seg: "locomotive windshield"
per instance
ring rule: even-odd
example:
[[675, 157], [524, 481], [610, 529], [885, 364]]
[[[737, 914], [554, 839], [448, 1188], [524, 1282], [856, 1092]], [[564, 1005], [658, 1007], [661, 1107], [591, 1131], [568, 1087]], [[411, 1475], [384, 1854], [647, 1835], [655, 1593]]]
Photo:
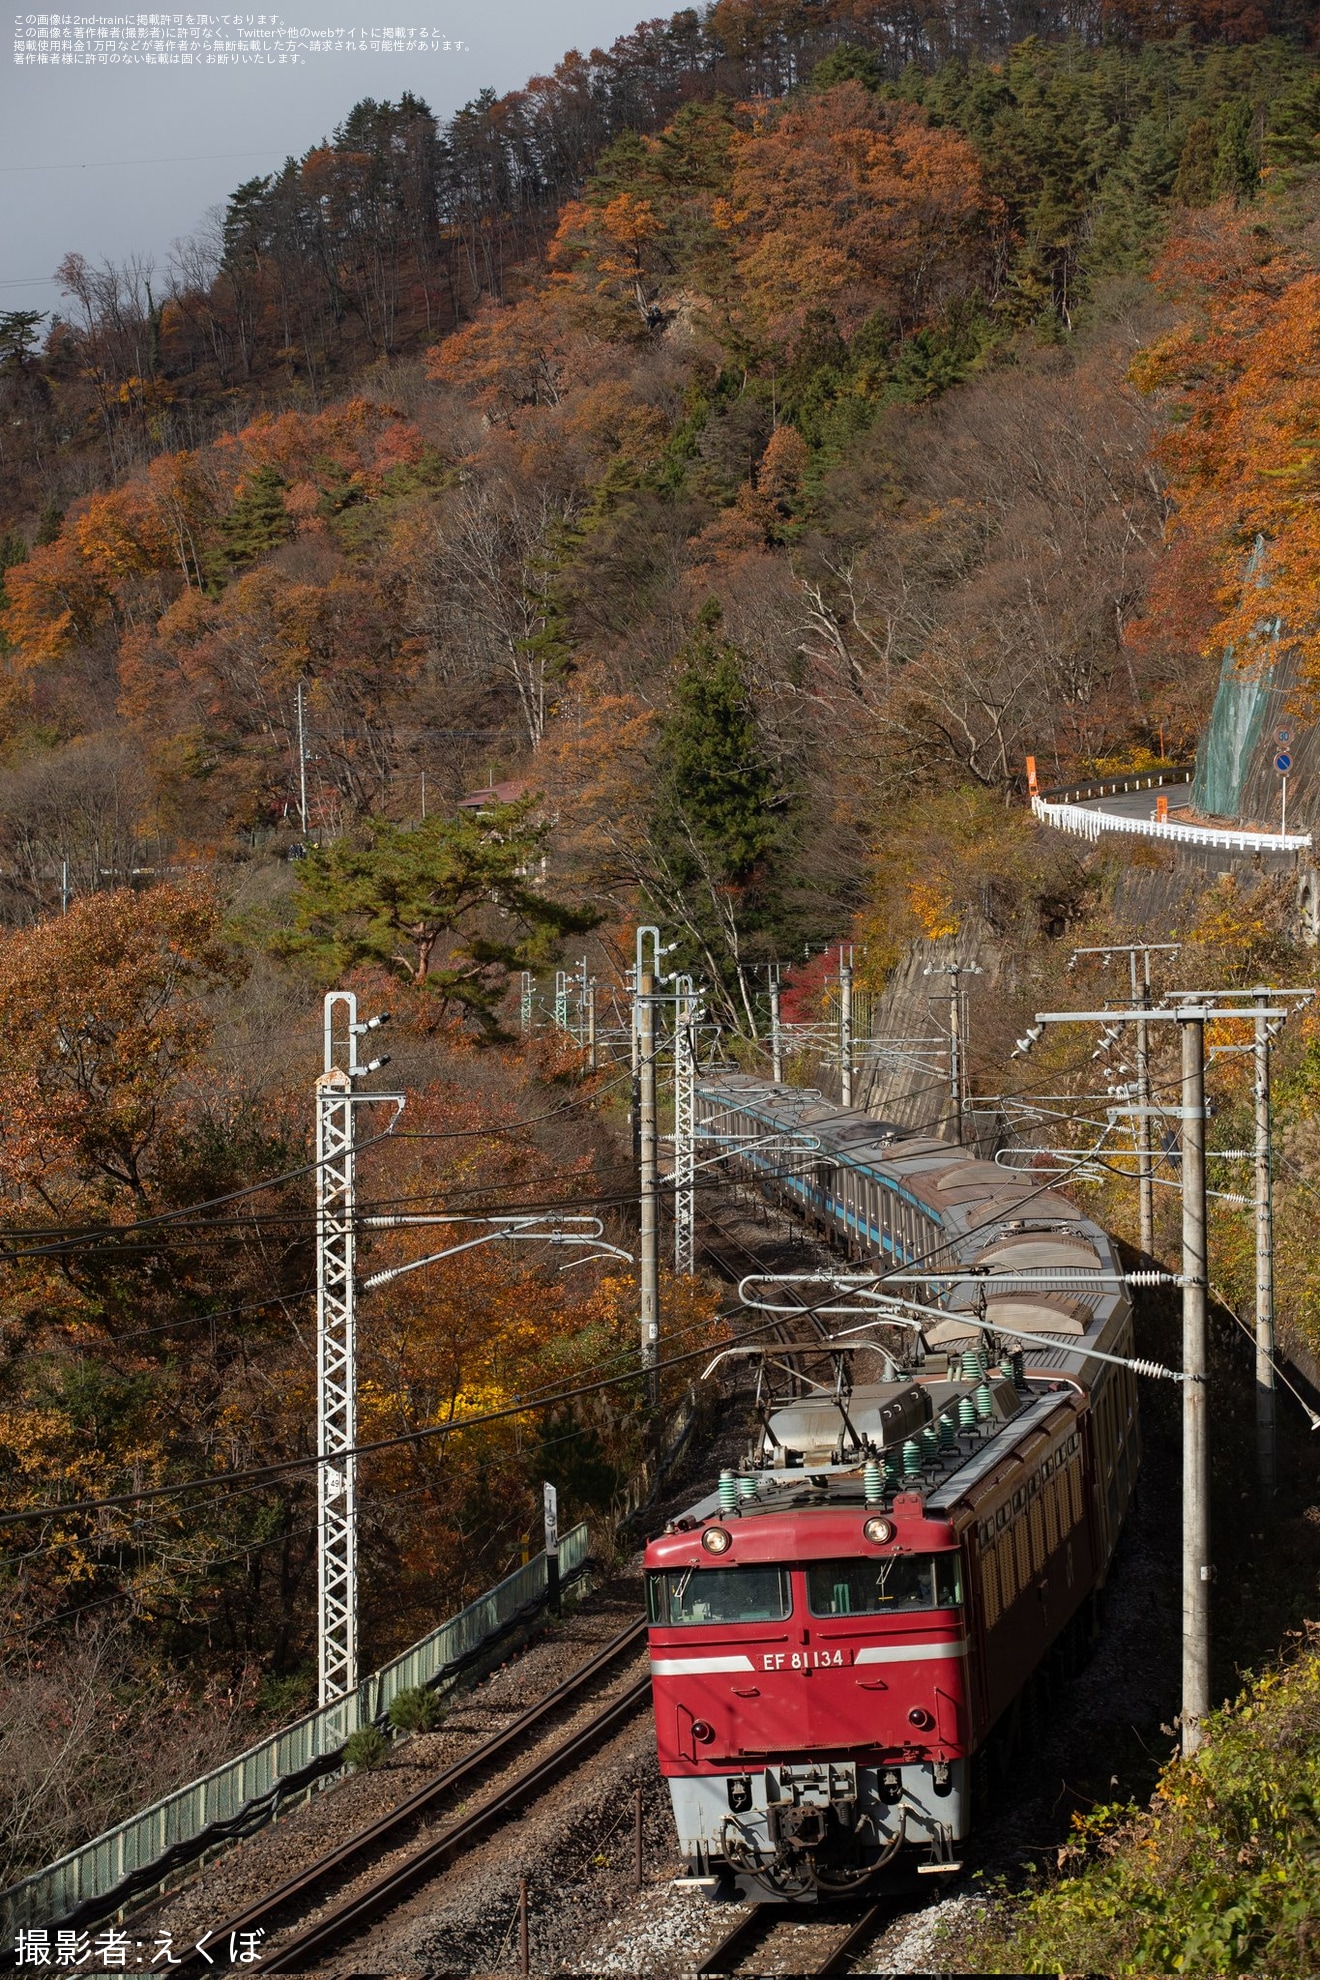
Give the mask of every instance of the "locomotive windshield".
[[813, 1615], [827, 1617], [882, 1614], [958, 1606], [962, 1600], [959, 1556], [955, 1551], [925, 1556], [893, 1556], [882, 1559], [848, 1559], [813, 1564], [806, 1568], [809, 1604]]
[[791, 1592], [788, 1572], [773, 1565], [711, 1568], [694, 1567], [650, 1573], [647, 1578], [650, 1622], [663, 1625], [747, 1623], [783, 1620], [791, 1613]]

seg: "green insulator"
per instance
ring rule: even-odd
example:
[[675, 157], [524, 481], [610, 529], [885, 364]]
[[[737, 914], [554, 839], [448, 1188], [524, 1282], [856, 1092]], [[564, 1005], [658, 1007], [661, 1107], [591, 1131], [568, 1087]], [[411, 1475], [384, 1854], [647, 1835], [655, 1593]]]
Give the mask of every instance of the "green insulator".
[[988, 1383], [983, 1382], [974, 1390], [973, 1399], [976, 1417], [981, 1420], [988, 1420], [994, 1413], [993, 1395]]
[[758, 1488], [756, 1479], [752, 1476], [747, 1474], [740, 1474], [737, 1479], [738, 1499], [744, 1503], [755, 1501], [758, 1496]]
[[919, 1475], [921, 1468], [921, 1454], [917, 1442], [910, 1439], [904, 1442], [902, 1450], [902, 1461], [904, 1477]]
[[979, 1381], [984, 1375], [986, 1366], [984, 1354], [979, 1349], [968, 1349], [962, 1353], [962, 1376], [965, 1381], [972, 1382]]
[[935, 1457], [939, 1447], [939, 1434], [934, 1424], [927, 1424], [920, 1430], [920, 1443], [924, 1456], [928, 1459]]
[[900, 1466], [898, 1458], [893, 1453], [887, 1453], [884, 1458], [884, 1478], [887, 1486], [894, 1486], [900, 1481]]
[[958, 1403], [958, 1413], [959, 1429], [964, 1430], [974, 1428], [976, 1421], [976, 1412], [974, 1403], [971, 1396], [963, 1394]]
[[864, 1487], [864, 1500], [867, 1507], [880, 1505], [883, 1501], [886, 1467], [874, 1459], [868, 1459], [865, 1464], [863, 1477]]
[[718, 1498], [720, 1514], [727, 1515], [736, 1512], [738, 1505], [738, 1484], [736, 1474], [730, 1469], [723, 1469], [720, 1474], [718, 1488]]
[[948, 1448], [956, 1443], [957, 1432], [955, 1424], [947, 1412], [942, 1412], [938, 1420], [938, 1436], [941, 1447]]
[[1023, 1350], [1019, 1349], [1012, 1352], [1006, 1359], [1007, 1372], [1016, 1387], [1021, 1388], [1025, 1386], [1025, 1356]]

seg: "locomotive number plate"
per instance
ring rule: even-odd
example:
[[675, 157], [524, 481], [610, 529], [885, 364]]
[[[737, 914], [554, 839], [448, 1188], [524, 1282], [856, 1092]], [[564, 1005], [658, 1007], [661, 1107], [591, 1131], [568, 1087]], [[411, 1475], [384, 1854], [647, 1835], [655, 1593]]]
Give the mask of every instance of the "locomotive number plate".
[[843, 1667], [853, 1662], [853, 1653], [851, 1649], [807, 1649], [791, 1652], [762, 1653], [762, 1663], [764, 1671], [794, 1670], [799, 1671]]

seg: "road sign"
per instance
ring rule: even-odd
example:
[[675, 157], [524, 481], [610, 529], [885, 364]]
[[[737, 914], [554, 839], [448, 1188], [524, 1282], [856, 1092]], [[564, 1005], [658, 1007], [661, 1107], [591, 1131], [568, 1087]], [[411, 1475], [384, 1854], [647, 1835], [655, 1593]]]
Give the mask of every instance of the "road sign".
[[1278, 773], [1285, 775], [1292, 769], [1292, 757], [1287, 751], [1281, 751], [1275, 757], [1275, 768]]
[[555, 1486], [547, 1481], [543, 1489], [545, 1548], [547, 1554], [556, 1554], [559, 1546], [559, 1534], [557, 1492]]
[[1291, 744], [1293, 740], [1293, 733], [1290, 728], [1281, 727], [1276, 730], [1276, 740], [1280, 745], [1285, 747]]

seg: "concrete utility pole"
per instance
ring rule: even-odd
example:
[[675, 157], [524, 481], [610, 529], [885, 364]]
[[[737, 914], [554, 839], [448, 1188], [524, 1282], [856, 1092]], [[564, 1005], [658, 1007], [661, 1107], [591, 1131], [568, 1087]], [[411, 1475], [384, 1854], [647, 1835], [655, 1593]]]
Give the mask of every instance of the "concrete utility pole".
[[300, 679], [296, 688], [297, 728], [299, 771], [299, 806], [301, 830], [305, 839], [308, 827], [307, 787], [306, 766], [304, 684]]
[[587, 1045], [589, 1068], [594, 1072], [597, 1068], [598, 1063], [597, 1042], [597, 1018], [596, 995], [597, 986], [595, 978], [590, 978], [587, 983], [585, 992]]
[[980, 966], [972, 962], [956, 962], [949, 964], [925, 966], [924, 975], [946, 975], [950, 978], [949, 1007], [949, 1124], [954, 1141], [961, 1146], [964, 1139], [963, 1092], [965, 1082], [964, 1067], [964, 1038], [961, 979], [965, 975], [979, 975], [984, 973]]
[[780, 977], [777, 965], [772, 965], [770, 981], [771, 1046], [772, 1054], [772, 1077], [776, 1084], [783, 1084], [783, 1067], [780, 990]]
[[[1150, 1108], [1151, 1102], [1149, 1036], [1149, 1024], [1143, 1016], [1136, 1021], [1136, 1067], [1138, 1104], [1141, 1110], [1137, 1117], [1137, 1136], [1140, 1248], [1144, 1258], [1154, 1257], [1154, 1184]], [[1151, 1003], [1149, 950], [1144, 952], [1144, 972], [1140, 997], [1140, 1009], [1149, 1010]], [[1131, 957], [1133, 1002], [1137, 1004], [1136, 961], [1135, 952]]]
[[1185, 1756], [1197, 1751], [1210, 1701], [1210, 1594], [1212, 1575], [1209, 1540], [1207, 1297], [1208, 1281], [1204, 1043], [1206, 1022], [1244, 1016], [1244, 1012], [1190, 999], [1156, 1009], [1037, 1014], [1036, 1023], [1085, 1023], [1112, 1027], [1124, 1023], [1177, 1021], [1181, 1038], [1181, 1145], [1183, 1341], [1182, 1599], [1181, 1744]]
[[[1149, 1032], [1147, 1018], [1138, 1014], [1135, 1027], [1135, 1063], [1138, 1109], [1134, 1139], [1136, 1145], [1141, 1249], [1144, 1257], [1154, 1256], [1154, 1168], [1151, 1135], [1151, 1106]], [[1134, 943], [1076, 949], [1068, 965], [1071, 971], [1082, 957], [1099, 956], [1107, 966], [1115, 956], [1128, 956], [1132, 1005], [1138, 1013], [1151, 1009], [1151, 957], [1154, 953], [1177, 955], [1181, 944]], [[1139, 980], [1137, 958], [1141, 957], [1141, 971]]]
[[1254, 993], [1256, 1008], [1254, 1026], [1255, 1220], [1256, 1253], [1255, 1380], [1258, 1486], [1262, 1500], [1272, 1500], [1276, 1491], [1276, 1396], [1274, 1366], [1274, 1284], [1270, 1078], [1270, 1028], [1264, 1012], [1271, 999], [1270, 990], [1260, 986]]
[[1251, 1051], [1253, 1058], [1254, 1147], [1250, 1150], [1220, 1151], [1223, 1155], [1253, 1160], [1256, 1281], [1255, 1302], [1255, 1389], [1258, 1492], [1267, 1503], [1276, 1492], [1277, 1451], [1274, 1289], [1274, 1246], [1272, 1193], [1271, 1044], [1290, 1011], [1314, 1000], [1314, 991], [1257, 986], [1251, 990], [1225, 990], [1172, 993], [1174, 1001], [1244, 1000], [1234, 1016], [1254, 1018], [1251, 1046], [1216, 1046], [1213, 1053]]
[[850, 951], [846, 961], [844, 948], [840, 945], [839, 983], [840, 987], [840, 1011], [839, 1044], [841, 1102], [844, 1108], [851, 1108], [853, 1103], [853, 1014], [852, 1001], [853, 975]]
[[[1183, 1754], [1193, 1753], [1201, 1743], [1203, 1722], [1210, 1705], [1210, 1563], [1207, 1353], [1208, 1257], [1204, 1062], [1206, 1023], [1253, 1019], [1256, 1080], [1258, 1300], [1257, 1327], [1257, 1398], [1260, 1411], [1262, 1363], [1272, 1352], [1272, 1324], [1267, 1338], [1262, 1309], [1260, 1266], [1270, 1277], [1269, 1317], [1272, 1323], [1272, 1233], [1262, 1207], [1261, 1182], [1269, 1183], [1268, 1055], [1261, 1055], [1262, 1032], [1287, 1020], [1286, 999], [1308, 1001], [1314, 992], [1274, 990], [1171, 992], [1171, 1003], [1155, 1009], [1143, 1003], [1129, 1014], [1113, 1010], [1037, 1014], [1037, 1026], [1052, 1023], [1118, 1024], [1174, 1020], [1180, 1025], [1181, 1045], [1183, 1368], [1182, 1736]], [[1272, 1412], [1273, 1363], [1268, 1368]], [[1250, 1003], [1232, 1004], [1232, 998], [1250, 998]]]
[[[658, 929], [640, 928], [637, 938], [634, 1033], [637, 1051], [638, 1133], [638, 1156], [640, 1211], [639, 1253], [641, 1361], [645, 1379], [648, 1407], [654, 1412], [659, 1403], [658, 1366], [659, 1318], [658, 1260], [658, 1137], [657, 1132], [655, 1022], [657, 977], [660, 950]], [[654, 967], [644, 967], [643, 946], [647, 936], [652, 937]]]
[[[641, 1154], [640, 1143], [640, 1013], [639, 990], [640, 966], [629, 968], [625, 973], [625, 985], [629, 998], [629, 1011], [631, 1070], [629, 1125], [632, 1140], [634, 1166], [640, 1171]], [[658, 931], [638, 929], [638, 949], [640, 955], [642, 932], [654, 933], [658, 945]]]
[[1208, 1281], [1204, 1052], [1205, 1006], [1184, 1006], [1177, 1011], [1181, 1035], [1183, 1350], [1183, 1430], [1182, 1677], [1181, 1740], [1183, 1755], [1194, 1753], [1201, 1743], [1203, 1723], [1210, 1709], [1210, 1599], [1212, 1575], [1209, 1522], [1207, 1295]]

